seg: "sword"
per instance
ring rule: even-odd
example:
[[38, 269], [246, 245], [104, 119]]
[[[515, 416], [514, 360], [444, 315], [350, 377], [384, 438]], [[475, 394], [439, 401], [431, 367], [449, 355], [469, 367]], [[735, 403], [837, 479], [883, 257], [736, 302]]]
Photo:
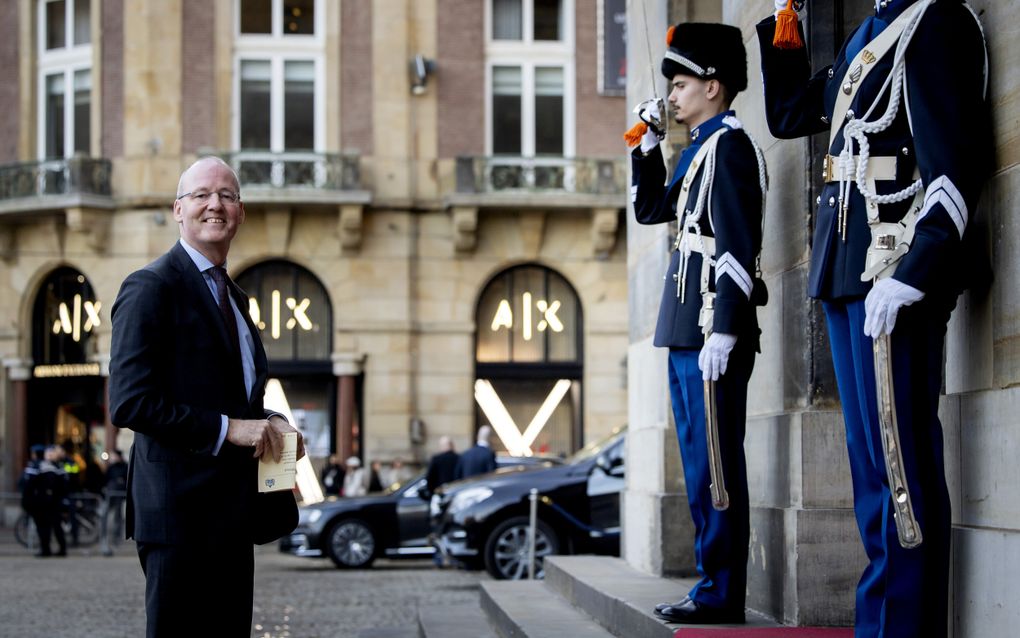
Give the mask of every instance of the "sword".
[[729, 508], [729, 500], [724, 478], [720, 447], [716, 403], [716, 381], [706, 380], [704, 384], [704, 396], [707, 446], [710, 475], [710, 489], [713, 507], [720, 512]]
[[886, 333], [873, 340], [874, 362], [880, 433], [889, 486], [894, 508], [894, 515], [900, 546], [909, 549], [919, 546], [922, 542], [922, 535], [920, 527], [915, 516], [905, 474], [894, 399], [893, 373], [891, 359], [891, 337]]

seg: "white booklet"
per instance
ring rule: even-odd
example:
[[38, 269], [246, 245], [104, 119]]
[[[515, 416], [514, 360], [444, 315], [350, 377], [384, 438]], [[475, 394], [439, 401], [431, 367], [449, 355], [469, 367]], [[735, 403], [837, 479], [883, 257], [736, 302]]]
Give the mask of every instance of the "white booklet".
[[283, 449], [279, 463], [274, 461], [270, 457], [261, 459], [258, 466], [258, 486], [259, 492], [269, 492], [294, 489], [296, 482], [297, 432], [288, 432], [283, 435]]

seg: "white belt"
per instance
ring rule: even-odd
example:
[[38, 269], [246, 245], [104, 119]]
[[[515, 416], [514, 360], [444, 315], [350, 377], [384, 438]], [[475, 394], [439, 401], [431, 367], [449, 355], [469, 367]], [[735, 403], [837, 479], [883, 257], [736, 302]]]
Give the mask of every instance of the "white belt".
[[[866, 178], [878, 181], [886, 180], [891, 181], [897, 178], [897, 156], [869, 156]], [[826, 154], [824, 158], [822, 175], [824, 183], [840, 181], [840, 157]], [[858, 164], [860, 157], [855, 155], [852, 159], [854, 166]]]

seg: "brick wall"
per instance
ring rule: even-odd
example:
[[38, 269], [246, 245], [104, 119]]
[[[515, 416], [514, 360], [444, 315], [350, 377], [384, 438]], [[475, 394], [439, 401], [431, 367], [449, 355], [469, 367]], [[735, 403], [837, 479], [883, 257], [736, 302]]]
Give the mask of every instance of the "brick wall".
[[340, 53], [341, 69], [341, 109], [340, 133], [342, 149], [358, 151], [369, 155], [373, 153], [372, 62], [372, 2], [346, 0], [341, 4], [341, 49]]
[[123, 0], [104, 0], [101, 5], [102, 9], [102, 39], [101, 44], [102, 84], [99, 88], [102, 92], [101, 106], [102, 110], [101, 141], [101, 154], [105, 157], [110, 158], [122, 156], [124, 149], [124, 125], [123, 120], [124, 98], [123, 65], [124, 39], [124, 13]]
[[598, 93], [598, 0], [576, 0], [575, 20], [576, 54], [576, 153], [578, 157], [599, 156], [617, 156], [627, 151], [621, 136], [627, 128], [627, 115], [625, 98], [621, 96], [603, 96]]
[[181, 133], [182, 153], [194, 152], [200, 147], [216, 146], [217, 141], [215, 129], [216, 93], [214, 89], [215, 73], [215, 43], [216, 39], [215, 20], [216, 13], [210, 10], [207, 0], [184, 0], [182, 11], [182, 54], [183, 64], [181, 82]]
[[484, 151], [484, 112], [485, 104], [484, 65], [484, 15], [481, 3], [476, 0], [438, 0], [437, 50], [438, 140], [438, 157], [451, 158], [461, 155], [481, 155]]
[[18, 160], [19, 112], [19, 57], [18, 52], [19, 32], [19, 3], [11, 1], [0, 2], [0, 111], [6, 116], [0, 119], [0, 162], [12, 162]]

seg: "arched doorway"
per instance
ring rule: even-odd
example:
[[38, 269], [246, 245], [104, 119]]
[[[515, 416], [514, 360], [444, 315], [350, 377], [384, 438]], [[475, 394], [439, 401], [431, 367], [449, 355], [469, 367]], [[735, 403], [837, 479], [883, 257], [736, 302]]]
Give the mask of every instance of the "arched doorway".
[[89, 280], [76, 269], [64, 266], [52, 271], [43, 281], [34, 299], [32, 314], [32, 375], [27, 387], [26, 440], [27, 445], [59, 444], [63, 446], [71, 462], [67, 465], [72, 475], [72, 491], [86, 488], [97, 489], [102, 488], [101, 474], [96, 472], [106, 442], [105, 429], [106, 415], [105, 386], [96, 357], [96, 342], [93, 336], [104, 320], [103, 303], [97, 299]]
[[270, 382], [267, 388], [267, 405], [278, 400], [281, 391], [294, 417], [295, 425], [303, 432], [307, 453], [315, 465], [336, 449], [335, 423], [336, 407], [336, 382], [332, 372], [332, 308], [327, 291], [318, 278], [305, 268], [286, 260], [273, 260], [260, 263], [245, 270], [236, 277], [236, 282], [249, 296], [249, 315], [258, 329], [268, 358]]
[[476, 311], [477, 334], [475, 387], [476, 425], [491, 424], [498, 436], [497, 446], [513, 454], [570, 454], [584, 444], [582, 409], [583, 348], [583, 321], [581, 304], [575, 291], [562, 275], [544, 266], [522, 265], [505, 270], [491, 279], [480, 295]]

